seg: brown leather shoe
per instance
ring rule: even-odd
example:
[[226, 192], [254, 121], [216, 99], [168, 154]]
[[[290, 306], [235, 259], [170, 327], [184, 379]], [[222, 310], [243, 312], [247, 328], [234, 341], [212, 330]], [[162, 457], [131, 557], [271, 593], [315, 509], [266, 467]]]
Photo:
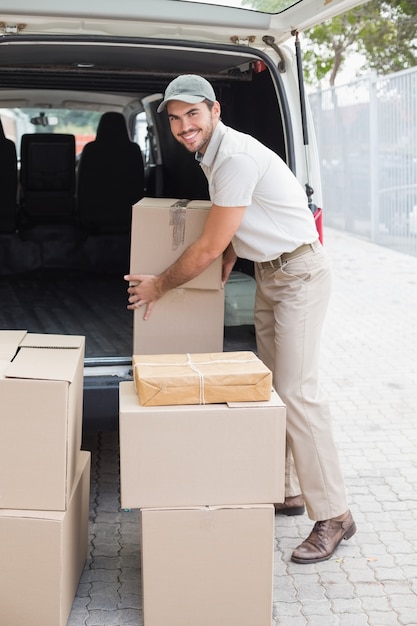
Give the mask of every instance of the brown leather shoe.
[[304, 500], [303, 495], [294, 496], [285, 498], [284, 503], [280, 503], [274, 504], [276, 514], [291, 516], [298, 515], [303, 515], [305, 511]]
[[321, 562], [330, 558], [341, 541], [350, 539], [356, 531], [356, 525], [349, 509], [347, 512], [337, 517], [327, 520], [316, 522], [312, 531], [306, 540], [299, 545], [294, 551], [291, 558], [293, 562], [304, 564]]

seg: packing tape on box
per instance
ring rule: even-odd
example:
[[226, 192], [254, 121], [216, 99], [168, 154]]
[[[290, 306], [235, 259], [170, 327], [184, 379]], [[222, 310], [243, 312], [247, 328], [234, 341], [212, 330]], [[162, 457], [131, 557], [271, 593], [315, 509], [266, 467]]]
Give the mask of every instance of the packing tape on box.
[[[226, 363], [229, 364], [237, 364], [253, 362], [253, 359], [222, 359], [193, 362], [190, 354], [186, 353], [187, 361], [183, 363], [177, 362], [172, 363], [150, 362], [140, 362], [135, 364], [135, 369], [141, 366], [152, 367], [162, 367], [167, 366], [171, 367], [173, 366], [190, 367], [190, 369], [196, 373], [199, 379], [199, 389], [200, 399], [199, 404], [202, 405], [206, 404], [204, 393], [205, 386], [204, 373], [196, 365], [212, 365], [217, 363], [222, 364]], [[135, 388], [136, 386], [136, 376], [135, 379]]]
[[184, 244], [185, 235], [186, 215], [186, 208], [190, 200], [183, 199], [176, 202], [170, 207], [170, 220], [169, 225], [173, 226], [172, 241], [172, 249], [176, 250], [179, 246]]

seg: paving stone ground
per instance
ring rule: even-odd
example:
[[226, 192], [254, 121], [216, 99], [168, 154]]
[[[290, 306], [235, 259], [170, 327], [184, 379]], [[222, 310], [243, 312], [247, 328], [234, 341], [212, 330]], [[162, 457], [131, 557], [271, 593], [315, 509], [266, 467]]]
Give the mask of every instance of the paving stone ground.
[[[351, 506], [359, 530], [352, 539], [342, 544], [330, 560], [316, 565], [301, 565], [290, 562], [291, 551], [310, 533], [312, 523], [306, 516], [292, 517], [276, 516], [273, 626], [417, 626], [417, 269], [417, 259], [328, 228], [325, 244], [334, 262], [334, 286], [322, 347], [322, 382], [329, 396], [333, 412], [335, 437], [338, 444]], [[67, 626], [143, 626], [141, 592], [138, 511], [121, 511], [119, 503], [119, 468], [118, 435], [115, 431], [86, 434], [82, 447], [92, 451], [90, 526], [90, 551]]]

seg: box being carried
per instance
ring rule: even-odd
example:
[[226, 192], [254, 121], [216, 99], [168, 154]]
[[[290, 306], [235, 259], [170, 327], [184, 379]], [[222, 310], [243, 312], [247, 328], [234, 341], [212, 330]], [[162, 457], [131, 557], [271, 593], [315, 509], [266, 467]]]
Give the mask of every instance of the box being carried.
[[148, 354], [175, 353], [187, 351], [196, 352], [221, 351], [223, 347], [224, 329], [224, 290], [176, 288], [166, 292], [153, 308], [150, 318], [144, 322], [145, 306], [134, 310], [134, 330], [133, 353]]
[[[179, 258], [188, 246], [198, 239], [201, 234], [211, 206], [210, 201], [196, 200], [181, 200], [170, 198], [143, 198], [132, 208], [132, 238], [130, 268], [130, 273], [153, 274], [159, 274]], [[188, 289], [202, 289], [217, 290], [222, 289], [221, 272], [222, 261], [221, 256], [198, 276], [181, 286]]]
[[[145, 306], [134, 310], [134, 330], [133, 353], [142, 354], [153, 354], [187, 352], [214, 352], [223, 350], [224, 314], [224, 292], [221, 279], [222, 271], [222, 260], [221, 255], [198, 276], [182, 285], [165, 293], [155, 306], [149, 319], [143, 320]], [[193, 243], [201, 234], [211, 206], [210, 202], [198, 200], [178, 200], [170, 198], [144, 198], [132, 207], [130, 274], [160, 274], [179, 258], [189, 245]]]
[[191, 354], [133, 355], [134, 380], [141, 406], [152, 406], [219, 403], [233, 402], [267, 401], [271, 398], [272, 384], [272, 373], [252, 351]]

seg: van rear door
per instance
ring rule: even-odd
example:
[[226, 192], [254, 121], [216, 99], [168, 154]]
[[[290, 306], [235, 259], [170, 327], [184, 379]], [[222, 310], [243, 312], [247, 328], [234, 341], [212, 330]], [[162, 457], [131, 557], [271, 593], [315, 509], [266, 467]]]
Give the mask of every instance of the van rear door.
[[[320, 206], [320, 170], [309, 113], [308, 118], [310, 145], [304, 146], [300, 109], [299, 89], [294, 49], [285, 45], [293, 29], [299, 31], [359, 4], [361, 0], [254, 0], [227, 0], [221, 5], [214, 0], [119, 0], [115, 2], [75, 0], [65, 3], [48, 0], [3, 0], [0, 15], [0, 109], [25, 112], [33, 108], [38, 116], [46, 111], [92, 112], [96, 114], [110, 110], [123, 112], [133, 136], [139, 115], [146, 114], [146, 137], [147, 153], [155, 150], [147, 196], [199, 197], [196, 175], [189, 176], [184, 157], [178, 158], [168, 142], [172, 135], [162, 127], [164, 120], [153, 112], [169, 80], [181, 73], [198, 72], [213, 81], [221, 102], [224, 122], [255, 136], [285, 159], [303, 185], [310, 181], [315, 191], [314, 202]], [[0, 266], [0, 276], [4, 275], [0, 324], [7, 328], [25, 328], [31, 332], [86, 335], [84, 419], [113, 422], [117, 415], [118, 382], [131, 377], [132, 316], [126, 308], [126, 287], [122, 278], [128, 262], [128, 238], [126, 234], [106, 233], [103, 239], [100, 234], [80, 232], [77, 224], [59, 225], [46, 223], [24, 231], [7, 233]], [[226, 335], [225, 349], [233, 349], [236, 337], [241, 346], [242, 332]], [[268, 13], [259, 9], [264, 3], [274, 8]], [[253, 343], [253, 333], [249, 331], [244, 340]]]
[[166, 37], [228, 43], [233, 36], [259, 46], [266, 34], [274, 36], [277, 43], [281, 43], [288, 39], [293, 30], [302, 31], [361, 4], [364, 0], [181, 0], [122, 0], [114, 2], [75, 0], [65, 3], [58, 3], [53, 0], [3, 0], [0, 14], [5, 32], [12, 33], [22, 29], [27, 34], [45, 32], [68, 34], [71, 30], [74, 34], [99, 33], [110, 35]]

